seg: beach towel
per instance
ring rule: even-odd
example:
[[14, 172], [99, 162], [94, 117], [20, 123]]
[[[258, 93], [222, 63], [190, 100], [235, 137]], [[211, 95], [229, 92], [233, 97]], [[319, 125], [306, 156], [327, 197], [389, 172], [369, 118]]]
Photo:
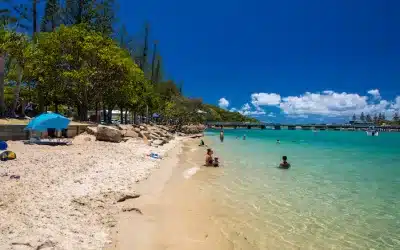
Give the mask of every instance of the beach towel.
[[6, 150], [8, 147], [7, 143], [4, 141], [0, 141], [0, 150]]
[[3, 161], [11, 160], [16, 159], [16, 154], [14, 152], [10, 151], [5, 151], [1, 153], [0, 156], [0, 160]]

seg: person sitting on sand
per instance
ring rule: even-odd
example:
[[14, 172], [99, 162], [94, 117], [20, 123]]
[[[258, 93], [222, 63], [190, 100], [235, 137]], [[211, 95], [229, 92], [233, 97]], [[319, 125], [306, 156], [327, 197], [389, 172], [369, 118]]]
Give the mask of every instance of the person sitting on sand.
[[285, 169], [291, 168], [290, 167], [290, 163], [287, 162], [287, 156], [283, 156], [282, 159], [282, 164], [281, 162], [279, 167]]
[[199, 145], [200, 146], [204, 146], [205, 144], [203, 140], [202, 139]]
[[212, 149], [207, 149], [207, 152], [205, 162], [205, 166], [212, 166], [217, 167], [219, 166], [219, 162], [218, 157], [215, 157], [213, 160], [213, 153]]

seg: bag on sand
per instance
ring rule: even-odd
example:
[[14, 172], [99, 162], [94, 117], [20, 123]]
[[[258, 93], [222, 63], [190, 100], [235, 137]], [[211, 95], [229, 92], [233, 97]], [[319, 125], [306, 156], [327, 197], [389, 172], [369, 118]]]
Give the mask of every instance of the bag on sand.
[[5, 151], [1, 153], [0, 156], [0, 160], [3, 161], [12, 160], [16, 159], [16, 154], [14, 152], [10, 151]]
[[6, 150], [8, 147], [7, 143], [4, 141], [0, 141], [0, 150]]

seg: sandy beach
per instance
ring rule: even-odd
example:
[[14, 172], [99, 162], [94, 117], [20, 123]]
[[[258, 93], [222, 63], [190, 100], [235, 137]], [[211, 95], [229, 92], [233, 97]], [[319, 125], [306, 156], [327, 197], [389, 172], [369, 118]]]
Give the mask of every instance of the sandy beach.
[[[21, 142], [8, 142], [9, 148], [17, 154], [17, 159], [1, 163], [0, 168], [0, 249], [101, 249], [111, 242], [111, 229], [117, 225], [116, 217], [119, 212], [131, 210], [126, 201], [140, 197], [139, 190], [136, 190], [136, 184], [147, 179], [154, 170], [160, 167], [160, 162], [165, 160], [153, 159], [145, 155], [151, 152], [158, 153], [167, 161], [172, 155], [180, 152], [182, 138], [175, 139], [161, 147], [157, 147], [145, 145], [141, 139], [132, 139], [122, 143], [113, 143], [96, 141], [94, 136], [85, 134], [76, 137], [71, 146], [60, 146], [26, 145]], [[13, 175], [19, 175], [19, 179], [9, 178]]]
[[180, 250], [189, 249], [228, 249], [254, 249], [247, 239], [231, 229], [217, 223], [216, 217], [220, 218], [232, 215], [231, 210], [221, 210], [220, 203], [203, 186], [223, 175], [223, 168], [202, 167], [206, 147], [198, 147], [199, 140], [187, 140], [183, 144], [180, 154], [172, 154], [175, 156], [162, 162], [162, 167], [151, 175], [149, 179], [137, 186], [142, 194], [140, 198], [128, 201], [129, 206], [140, 208], [141, 213], [134, 211], [130, 213], [120, 213], [117, 218], [117, 225], [113, 230], [113, 241], [105, 250], [143, 249], [155, 250], [168, 249]]

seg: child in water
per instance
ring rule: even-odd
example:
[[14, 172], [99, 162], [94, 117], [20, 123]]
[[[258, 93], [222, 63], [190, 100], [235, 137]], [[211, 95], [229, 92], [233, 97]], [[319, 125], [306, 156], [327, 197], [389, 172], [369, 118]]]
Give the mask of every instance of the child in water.
[[282, 159], [282, 164], [281, 162], [279, 168], [287, 169], [290, 168], [290, 165], [287, 161], [287, 156], [283, 156]]
[[215, 157], [213, 160], [213, 153], [212, 149], [207, 149], [207, 151], [205, 163], [206, 166], [210, 166], [219, 167], [219, 161], [218, 157]]

